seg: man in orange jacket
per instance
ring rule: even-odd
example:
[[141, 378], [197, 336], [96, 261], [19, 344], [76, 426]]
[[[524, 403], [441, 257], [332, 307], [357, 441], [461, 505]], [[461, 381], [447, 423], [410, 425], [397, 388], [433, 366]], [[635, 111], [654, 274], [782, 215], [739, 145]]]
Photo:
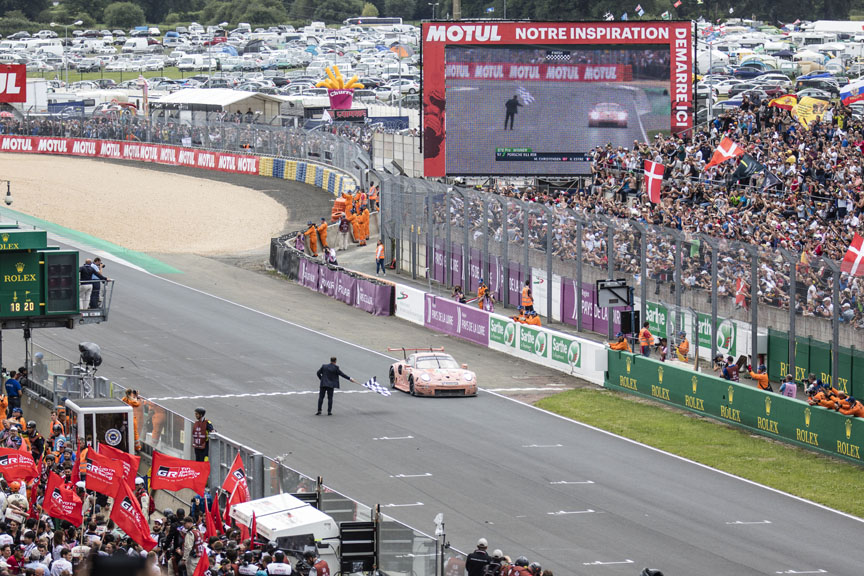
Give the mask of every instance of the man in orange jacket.
[[376, 246], [376, 276], [380, 269], [381, 275], [386, 275], [385, 262], [385, 248], [383, 242], [379, 240]]
[[864, 405], [853, 397], [850, 396], [839, 403], [838, 410], [841, 413], [848, 416], [860, 417], [864, 417]]
[[755, 373], [751, 369], [749, 372], [750, 378], [756, 380], [758, 385], [759, 389], [764, 391], [773, 392], [773, 387], [771, 386], [765, 365], [760, 365]]
[[313, 257], [317, 257], [317, 230], [313, 222], [309, 221], [307, 224], [308, 228], [303, 234], [308, 238], [310, 250]]
[[368, 209], [363, 208], [358, 218], [360, 219], [362, 228], [361, 229], [362, 239], [360, 242], [360, 246], [365, 246], [367, 240], [369, 236], [369, 220], [370, 218]]
[[614, 342], [610, 342], [609, 345], [610, 349], [620, 351], [633, 352], [626, 338], [622, 332], [616, 334], [617, 340]]
[[639, 333], [639, 339], [640, 351], [643, 356], [648, 357], [650, 356], [651, 346], [654, 346], [654, 338], [649, 329], [650, 324], [646, 321]]
[[328, 226], [326, 220], [322, 216], [320, 224], [317, 227], [318, 238], [319, 238], [322, 248], [328, 248], [327, 240]]
[[527, 317], [525, 323], [529, 325], [540, 326], [542, 325], [540, 317], [535, 310], [531, 312], [527, 313]]

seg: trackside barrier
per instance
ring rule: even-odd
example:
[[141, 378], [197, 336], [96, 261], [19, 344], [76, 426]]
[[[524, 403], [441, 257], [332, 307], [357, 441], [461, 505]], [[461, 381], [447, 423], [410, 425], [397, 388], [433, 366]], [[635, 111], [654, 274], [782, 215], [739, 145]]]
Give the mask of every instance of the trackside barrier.
[[[795, 370], [794, 379], [801, 385], [807, 380], [809, 373], [813, 373], [816, 377], [849, 395], [857, 397], [864, 396], [864, 351], [853, 347], [840, 347], [837, 379], [832, 378], [831, 353], [831, 344], [819, 341], [809, 337], [798, 336], [795, 340]], [[769, 377], [776, 381], [782, 380], [790, 372], [789, 353], [789, 333], [769, 329], [768, 334], [768, 361], [767, 365]]]
[[756, 388], [685, 370], [634, 354], [609, 350], [605, 386], [611, 389], [651, 398], [780, 440], [843, 458], [861, 464], [861, 446], [864, 441], [864, 423], [860, 419], [843, 415], [835, 411], [809, 405], [803, 401], [760, 390]]
[[472, 342], [496, 351], [564, 372], [597, 384], [603, 384], [607, 358], [604, 345], [543, 327], [531, 326], [515, 322], [510, 317], [481, 310], [476, 306], [461, 304], [452, 300], [429, 294], [415, 288], [396, 283], [395, 316], [430, 329]]
[[270, 157], [138, 142], [27, 136], [5, 136], [0, 136], [0, 152], [58, 155], [121, 160], [132, 160], [165, 165], [190, 167], [214, 171], [238, 174], [258, 175], [302, 182], [327, 190], [335, 196], [354, 191], [359, 185], [354, 178], [331, 167], [316, 164], [309, 161]]
[[305, 255], [295, 244], [301, 236], [296, 232], [282, 237], [271, 239], [270, 264], [276, 271], [286, 275], [290, 279], [295, 280], [305, 287], [377, 316], [391, 316], [393, 311], [394, 284], [355, 273], [340, 267], [327, 265], [318, 260]]

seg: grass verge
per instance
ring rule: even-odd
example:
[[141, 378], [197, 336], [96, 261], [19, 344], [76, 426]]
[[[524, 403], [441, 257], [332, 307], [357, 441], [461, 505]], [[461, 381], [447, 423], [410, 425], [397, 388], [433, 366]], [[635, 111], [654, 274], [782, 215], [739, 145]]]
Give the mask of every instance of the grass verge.
[[756, 435], [712, 420], [613, 391], [592, 389], [577, 389], [539, 400], [537, 406], [561, 415], [771, 487], [860, 517], [864, 517], [864, 499], [849, 497], [864, 492], [864, 475], [861, 467]]

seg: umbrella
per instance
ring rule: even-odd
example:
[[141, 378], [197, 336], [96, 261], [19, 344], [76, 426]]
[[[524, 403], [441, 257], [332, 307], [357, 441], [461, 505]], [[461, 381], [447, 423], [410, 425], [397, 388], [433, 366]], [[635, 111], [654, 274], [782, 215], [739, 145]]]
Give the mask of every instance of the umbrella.
[[403, 44], [395, 44], [390, 47], [390, 51], [395, 53], [400, 59], [409, 58], [414, 54], [413, 50], [410, 47]]
[[4, 111], [0, 112], [0, 118], [13, 118], [14, 116], [15, 115], [11, 112], [7, 111]]

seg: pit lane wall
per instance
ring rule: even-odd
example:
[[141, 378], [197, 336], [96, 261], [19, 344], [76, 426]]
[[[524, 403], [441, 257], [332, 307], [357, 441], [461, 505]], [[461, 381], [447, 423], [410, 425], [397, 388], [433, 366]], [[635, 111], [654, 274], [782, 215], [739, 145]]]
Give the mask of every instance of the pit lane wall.
[[475, 305], [463, 304], [398, 283], [395, 286], [395, 316], [418, 325], [474, 343], [499, 352], [570, 374], [596, 384], [603, 384], [607, 358], [604, 345], [543, 327], [531, 326], [515, 322], [506, 316], [481, 310]]
[[803, 401], [760, 390], [750, 386], [734, 383], [709, 375], [699, 374], [637, 355], [624, 352], [608, 350], [608, 368], [604, 384], [607, 388], [653, 399], [706, 416], [773, 438], [822, 452], [861, 464], [861, 447], [864, 442], [864, 421], [820, 407], [812, 407]]
[[166, 165], [192, 167], [206, 170], [238, 174], [257, 175], [301, 182], [324, 189], [337, 196], [345, 192], [353, 192], [357, 187], [356, 179], [332, 168], [305, 161], [182, 147], [177, 146], [125, 141], [114, 141], [48, 137], [2, 135], [0, 139], [0, 152], [34, 154], [61, 155], [106, 159], [129, 160]]

